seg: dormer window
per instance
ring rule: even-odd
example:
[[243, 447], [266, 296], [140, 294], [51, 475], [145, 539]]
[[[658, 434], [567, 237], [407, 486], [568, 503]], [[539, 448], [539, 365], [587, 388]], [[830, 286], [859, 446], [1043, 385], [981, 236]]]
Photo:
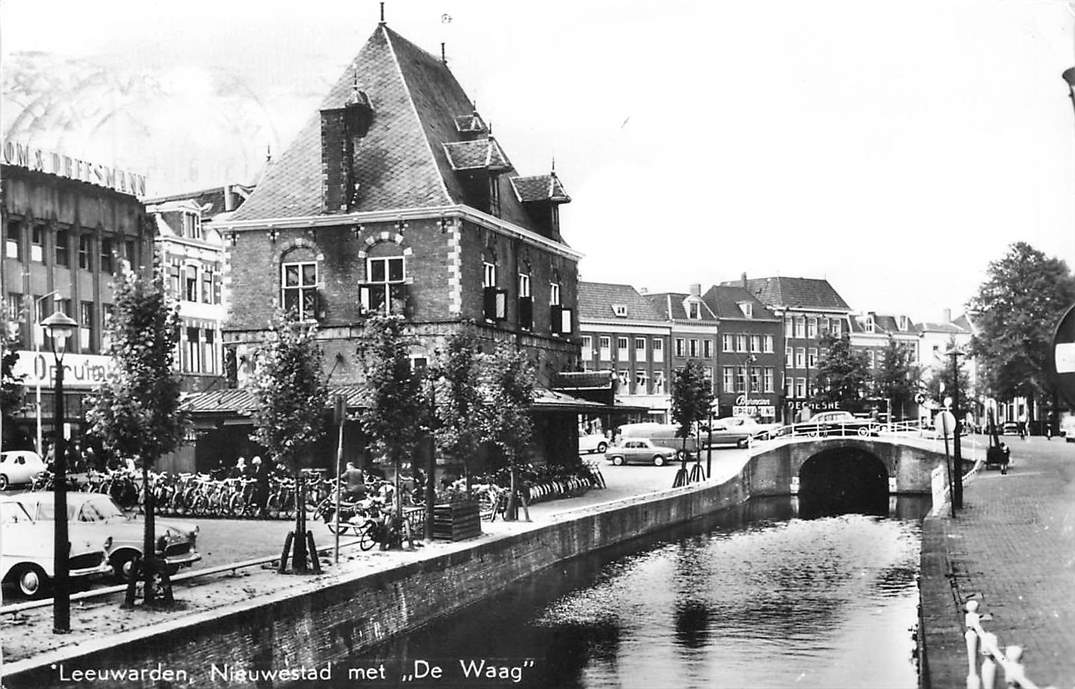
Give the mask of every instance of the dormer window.
[[868, 316], [865, 321], [864, 326], [864, 332], [871, 334], [875, 332], [875, 325], [874, 321], [873, 316]]
[[201, 224], [201, 219], [199, 213], [189, 212], [183, 213], [183, 236], [192, 239], [202, 239]]
[[688, 303], [688, 318], [693, 320], [697, 320], [701, 319], [700, 303], [696, 301], [692, 301]]
[[626, 305], [622, 304], [613, 304], [612, 307], [614, 313], [616, 317], [623, 318], [627, 318], [627, 309]]
[[743, 315], [748, 318], [753, 318], [753, 304], [749, 302], [739, 302], [738, 306]]
[[901, 315], [898, 319], [898, 328], [900, 331], [904, 331], [908, 329], [908, 320], [905, 315]]

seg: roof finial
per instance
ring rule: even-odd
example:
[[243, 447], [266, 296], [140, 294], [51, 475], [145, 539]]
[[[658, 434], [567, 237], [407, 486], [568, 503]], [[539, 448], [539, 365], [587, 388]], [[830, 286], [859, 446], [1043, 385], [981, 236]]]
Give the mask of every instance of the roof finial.
[[445, 46], [445, 42], [441, 41], [441, 59], [442, 63], [446, 65], [447, 64]]
[[380, 24], [383, 25], [385, 24], [385, 2], [380, 2]]
[[271, 144], [267, 144], [266, 149], [266, 163], [271, 162]]
[[556, 170], [555, 165], [555, 155], [553, 154], [551, 162], [551, 174], [554, 175]]
[[352, 89], [353, 95], [357, 95], [359, 91], [359, 83], [357, 69], [353, 72], [353, 84]]

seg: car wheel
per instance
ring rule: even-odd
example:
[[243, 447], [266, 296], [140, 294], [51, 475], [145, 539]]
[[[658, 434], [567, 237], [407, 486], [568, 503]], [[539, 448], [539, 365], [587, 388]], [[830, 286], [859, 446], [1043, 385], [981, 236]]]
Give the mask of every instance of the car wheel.
[[620, 466], [624, 464], [624, 458], [621, 456], [613, 456], [611, 459], [612, 464], [615, 466]]
[[862, 426], [857, 429], [857, 435], [861, 437], [866, 437], [871, 435], [871, 429], [867, 426]]
[[604, 442], [600, 442], [597, 447], [597, 452], [601, 454], [604, 454], [607, 450], [607, 444]]
[[744, 438], [739, 440], [738, 440], [736, 444], [737, 448], [744, 449], [749, 447], [749, 438]]
[[118, 583], [124, 583], [128, 582], [134, 577], [135, 571], [135, 564], [136, 553], [130, 551], [126, 551], [116, 555], [111, 559], [110, 563], [112, 567], [114, 580]]
[[816, 429], [809, 431], [808, 435], [812, 438], [816, 438], [820, 436], [820, 431]]
[[42, 569], [36, 565], [28, 564], [19, 568], [16, 574], [15, 579], [20, 593], [27, 598], [35, 598], [43, 595], [48, 582], [48, 578]]
[[3, 474], [0, 474], [0, 491], [6, 490], [9, 484], [9, 481], [7, 476]]
[[653, 465], [659, 467], [665, 465], [665, 458], [661, 455], [655, 455], [653, 458]]

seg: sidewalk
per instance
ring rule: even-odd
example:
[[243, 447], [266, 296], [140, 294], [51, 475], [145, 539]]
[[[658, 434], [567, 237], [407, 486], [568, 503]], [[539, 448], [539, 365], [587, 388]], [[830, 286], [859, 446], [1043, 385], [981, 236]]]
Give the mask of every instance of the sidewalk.
[[923, 527], [922, 560], [922, 605], [930, 687], [965, 687], [967, 670], [962, 603], [971, 598], [980, 601], [980, 611], [993, 616], [981, 626], [998, 637], [1000, 647], [1016, 644], [1024, 648], [1023, 660], [1027, 677], [1040, 686], [1068, 687], [1075, 683], [1075, 469], [1075, 445], [1035, 437], [1026, 442], [1006, 440], [1012, 449], [1013, 463], [1007, 475], [981, 469], [965, 487], [964, 507], [953, 520], [947, 514], [926, 520]]

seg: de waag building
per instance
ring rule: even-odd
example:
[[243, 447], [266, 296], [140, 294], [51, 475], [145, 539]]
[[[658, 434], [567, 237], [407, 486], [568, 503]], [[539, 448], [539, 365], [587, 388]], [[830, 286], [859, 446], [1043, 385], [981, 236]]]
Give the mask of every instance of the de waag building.
[[[273, 312], [281, 306], [316, 321], [330, 392], [345, 395], [352, 413], [363, 405], [364, 367], [358, 350], [365, 320], [374, 314], [403, 315], [416, 341], [412, 354], [416, 366], [431, 364], [451, 333], [475, 322], [485, 349], [507, 341], [529, 354], [536, 367], [539, 391], [532, 408], [535, 425], [534, 461], [574, 461], [577, 457], [577, 416], [604, 405], [556, 391], [562, 373], [580, 369], [577, 299], [579, 254], [561, 236], [559, 206], [571, 200], [555, 173], [521, 176], [444, 61], [413, 45], [381, 22], [290, 146], [269, 168], [248, 200], [228, 218], [214, 223], [225, 238], [224, 294], [228, 312], [223, 329], [225, 366], [232, 388], [196, 394], [186, 401], [199, 429], [198, 465], [258, 450], [248, 446], [251, 366]], [[369, 461], [357, 422], [345, 427], [346, 458]], [[334, 464], [335, 440], [327, 437], [316, 453], [318, 463]]]

